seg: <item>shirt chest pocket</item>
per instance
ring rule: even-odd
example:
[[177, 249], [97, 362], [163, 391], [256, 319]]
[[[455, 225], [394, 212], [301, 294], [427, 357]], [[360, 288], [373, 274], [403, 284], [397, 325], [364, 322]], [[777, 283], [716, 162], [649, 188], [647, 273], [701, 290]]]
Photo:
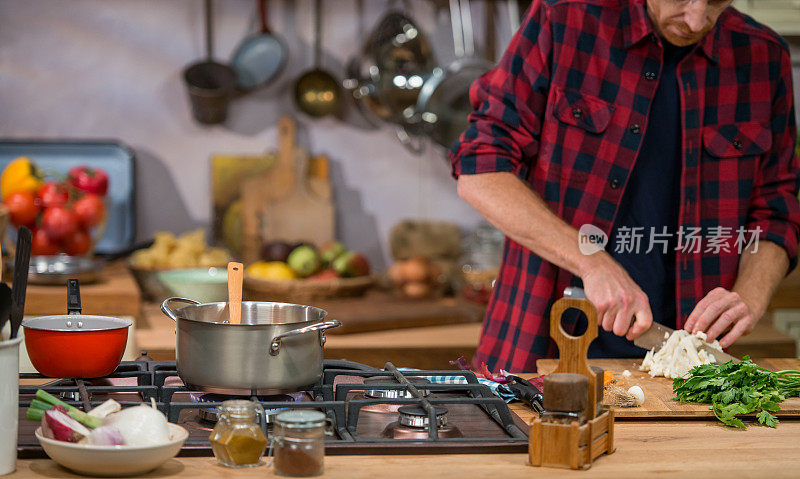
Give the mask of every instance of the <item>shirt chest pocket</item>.
[[615, 109], [613, 105], [597, 97], [574, 90], [555, 87], [555, 98], [554, 115], [560, 122], [577, 127], [589, 133], [602, 133], [609, 125]]
[[703, 216], [707, 218], [734, 219], [742, 220], [746, 214], [758, 166], [762, 156], [770, 151], [772, 144], [772, 132], [766, 125], [760, 122], [744, 122], [739, 123], [707, 125], [702, 130], [703, 152], [701, 164], [701, 197], [703, 201]]
[[615, 111], [615, 106], [597, 97], [575, 90], [554, 86], [553, 115], [556, 121], [551, 124], [553, 128], [547, 138], [553, 153], [551, 159], [553, 166], [559, 167], [557, 173], [550, 179], [580, 189], [585, 188], [592, 175], [598, 180], [604, 176], [604, 172], [598, 172], [595, 163], [599, 160], [601, 165], [613, 164], [615, 160], [612, 146], [613, 142], [603, 141]]

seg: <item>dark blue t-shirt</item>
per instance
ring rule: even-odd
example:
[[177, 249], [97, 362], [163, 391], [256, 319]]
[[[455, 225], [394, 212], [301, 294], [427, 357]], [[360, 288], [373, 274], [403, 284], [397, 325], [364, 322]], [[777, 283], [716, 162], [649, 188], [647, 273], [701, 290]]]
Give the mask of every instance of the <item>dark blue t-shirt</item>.
[[[646, 129], [639, 154], [627, 184], [613, 227], [606, 250], [627, 272], [648, 297], [654, 321], [674, 328], [676, 324], [675, 283], [675, 252], [680, 197], [681, 155], [681, 131], [680, 94], [676, 70], [679, 63], [695, 46], [677, 47], [664, 41], [663, 64], [656, 93], [651, 105]], [[599, 328], [598, 336], [589, 349], [590, 357], [626, 357], [643, 356], [646, 351], [624, 338]], [[657, 233], [652, 249], [648, 252], [652, 230]], [[634, 239], [640, 236], [638, 253]], [[617, 251], [619, 245], [627, 246], [623, 251]], [[666, 226], [668, 235], [660, 235]], [[663, 244], [661, 240], [667, 241], [666, 252]]]

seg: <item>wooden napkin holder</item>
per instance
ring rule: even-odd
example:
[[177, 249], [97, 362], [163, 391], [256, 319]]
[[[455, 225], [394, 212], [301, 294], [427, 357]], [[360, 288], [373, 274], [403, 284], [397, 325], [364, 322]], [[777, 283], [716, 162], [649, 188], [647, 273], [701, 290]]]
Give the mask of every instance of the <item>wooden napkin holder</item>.
[[[593, 461], [603, 454], [610, 454], [614, 452], [614, 411], [606, 407], [597, 412], [597, 403], [603, 398], [597, 398], [596, 377], [588, 365], [587, 360], [588, 347], [597, 334], [597, 310], [587, 299], [561, 298], [552, 305], [550, 317], [550, 333], [559, 350], [559, 362], [553, 373], [576, 373], [586, 376], [589, 382], [588, 393], [587, 422], [581, 425], [577, 422], [562, 424], [542, 422], [541, 418], [535, 419], [530, 426], [529, 439], [529, 464], [533, 466], [555, 467], [577, 469], [589, 469]], [[566, 333], [561, 324], [562, 315], [568, 308], [575, 308], [583, 311], [587, 318], [586, 332], [579, 338]]]

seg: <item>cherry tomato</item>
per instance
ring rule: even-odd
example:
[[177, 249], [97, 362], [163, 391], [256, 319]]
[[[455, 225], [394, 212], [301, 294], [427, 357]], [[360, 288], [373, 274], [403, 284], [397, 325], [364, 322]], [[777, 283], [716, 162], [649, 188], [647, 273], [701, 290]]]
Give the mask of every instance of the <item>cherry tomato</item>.
[[79, 228], [64, 238], [63, 243], [64, 251], [69, 255], [83, 255], [89, 252], [91, 244], [91, 239], [89, 234], [84, 230]]
[[51, 239], [43, 229], [37, 228], [32, 233], [31, 255], [55, 255], [59, 253], [59, 244]]
[[83, 165], [72, 168], [69, 173], [69, 180], [72, 185], [83, 191], [103, 196], [106, 194], [108, 187], [108, 177], [105, 171]]
[[9, 211], [11, 223], [16, 226], [27, 225], [31, 225], [36, 219], [39, 212], [39, 208], [36, 204], [35, 197], [32, 192], [16, 192], [7, 196], [3, 202]]
[[41, 208], [47, 208], [65, 205], [69, 199], [69, 193], [65, 184], [53, 181], [48, 181], [37, 191], [37, 199]]
[[61, 206], [58, 206], [45, 209], [42, 218], [42, 227], [51, 238], [55, 240], [61, 240], [66, 238], [78, 229], [78, 221], [76, 216], [73, 211]]
[[95, 226], [102, 222], [105, 216], [105, 206], [101, 197], [94, 194], [86, 194], [73, 205], [73, 210], [78, 220], [79, 224], [85, 227], [90, 227]]

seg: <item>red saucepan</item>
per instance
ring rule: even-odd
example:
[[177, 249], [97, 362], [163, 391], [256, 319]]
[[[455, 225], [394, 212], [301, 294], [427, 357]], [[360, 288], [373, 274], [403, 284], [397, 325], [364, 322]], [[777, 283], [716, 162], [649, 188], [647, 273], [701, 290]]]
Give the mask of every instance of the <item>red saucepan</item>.
[[121, 361], [127, 341], [128, 329], [132, 324], [130, 320], [112, 317], [81, 314], [79, 287], [78, 280], [71, 278], [68, 282], [68, 315], [45, 316], [25, 319], [22, 323], [27, 351], [32, 364], [42, 375], [60, 378], [92, 378], [105, 376], [113, 372]]

